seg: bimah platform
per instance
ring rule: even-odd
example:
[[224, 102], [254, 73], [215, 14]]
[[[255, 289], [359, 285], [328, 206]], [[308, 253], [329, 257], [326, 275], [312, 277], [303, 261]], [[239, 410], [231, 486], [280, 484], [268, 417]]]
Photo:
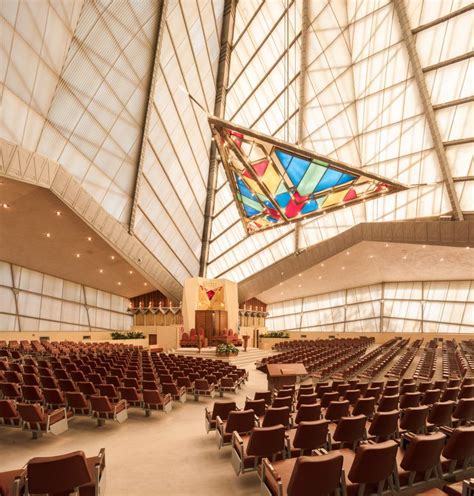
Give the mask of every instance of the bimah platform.
[[286, 385], [292, 385], [296, 383], [297, 377], [306, 376], [308, 373], [305, 367], [302, 363], [277, 364], [271, 363], [273, 364], [267, 364], [267, 368], [268, 390], [279, 389]]

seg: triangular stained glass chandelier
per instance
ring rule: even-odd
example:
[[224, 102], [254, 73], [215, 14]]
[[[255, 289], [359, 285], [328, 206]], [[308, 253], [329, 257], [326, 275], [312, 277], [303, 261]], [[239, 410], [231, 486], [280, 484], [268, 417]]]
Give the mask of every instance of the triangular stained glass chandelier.
[[227, 177], [233, 191], [244, 226], [248, 234], [319, 215], [383, 195], [408, 189], [404, 185], [380, 176], [316, 154], [308, 150], [210, 116], [209, 120], [215, 142], [218, 148]]

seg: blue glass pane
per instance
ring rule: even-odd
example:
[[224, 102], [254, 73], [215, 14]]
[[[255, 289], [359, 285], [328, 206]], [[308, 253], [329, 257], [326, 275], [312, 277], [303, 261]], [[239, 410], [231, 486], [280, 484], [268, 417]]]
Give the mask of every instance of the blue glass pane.
[[309, 165], [309, 161], [294, 157], [290, 165], [287, 170], [288, 176], [289, 174], [290, 179], [295, 186], [298, 186], [300, 182], [307, 170]]
[[241, 178], [237, 177], [236, 176], [238, 186], [241, 193], [246, 196], [250, 198], [255, 199], [255, 195], [251, 192]]
[[313, 200], [310, 200], [303, 208], [301, 211], [302, 214], [304, 214], [312, 212], [318, 209], [319, 208], [317, 202]]
[[245, 204], [243, 204], [244, 209], [247, 216], [250, 217], [259, 213], [260, 212], [251, 207]]
[[287, 153], [277, 149], [276, 148], [275, 153], [280, 161], [284, 168], [287, 169], [287, 168], [293, 157], [293, 156]]
[[274, 223], [278, 222], [278, 219], [275, 219], [275, 218], [271, 216], [267, 216], [266, 219], [270, 222]]
[[288, 193], [282, 193], [284, 194], [277, 195], [275, 198], [276, 201], [280, 207], [286, 207], [289, 202], [291, 198], [291, 195]]
[[358, 177], [350, 174], [343, 174], [342, 176], [337, 183], [337, 185], [339, 185], [347, 183], [357, 178]]
[[336, 170], [332, 169], [328, 169], [324, 175], [321, 179], [314, 191], [317, 192], [330, 188], [334, 187], [338, 182], [342, 175], [342, 173]]

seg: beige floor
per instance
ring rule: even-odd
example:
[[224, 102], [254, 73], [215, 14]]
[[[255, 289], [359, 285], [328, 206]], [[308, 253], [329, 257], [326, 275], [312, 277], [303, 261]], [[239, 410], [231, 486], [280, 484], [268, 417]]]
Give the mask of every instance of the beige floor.
[[[23, 465], [33, 456], [49, 456], [82, 449], [88, 457], [96, 454], [102, 446], [106, 448], [107, 476], [106, 496], [140, 496], [151, 495], [184, 496], [219, 495], [226, 496], [259, 494], [259, 481], [257, 475], [252, 473], [237, 477], [232, 468], [230, 460], [230, 447], [216, 449], [214, 431], [206, 435], [204, 424], [204, 407], [212, 405], [213, 400], [203, 398], [197, 403], [190, 397], [185, 404], [175, 402], [172, 413], [155, 412], [151, 418], [145, 418], [141, 411], [132, 409], [128, 420], [122, 424], [111, 424], [98, 428], [93, 420], [82, 418], [73, 419], [67, 432], [57, 437], [50, 435], [34, 441], [27, 432], [0, 427], [0, 471], [15, 469]], [[225, 398], [236, 398], [238, 405], [243, 406], [246, 394], [253, 395], [256, 390], [266, 390], [266, 376], [251, 366], [250, 379], [237, 395], [226, 393]]]

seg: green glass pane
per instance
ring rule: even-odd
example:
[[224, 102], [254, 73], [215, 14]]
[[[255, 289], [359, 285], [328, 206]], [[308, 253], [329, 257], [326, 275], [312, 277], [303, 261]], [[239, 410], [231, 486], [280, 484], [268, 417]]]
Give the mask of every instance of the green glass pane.
[[256, 210], [261, 211], [262, 209], [262, 208], [261, 204], [253, 200], [246, 197], [243, 197], [243, 202], [244, 204], [249, 206]]
[[297, 188], [299, 195], [305, 196], [311, 194], [314, 190], [319, 181], [323, 175], [326, 171], [326, 167], [312, 163], [311, 163], [307, 171], [300, 182]]

